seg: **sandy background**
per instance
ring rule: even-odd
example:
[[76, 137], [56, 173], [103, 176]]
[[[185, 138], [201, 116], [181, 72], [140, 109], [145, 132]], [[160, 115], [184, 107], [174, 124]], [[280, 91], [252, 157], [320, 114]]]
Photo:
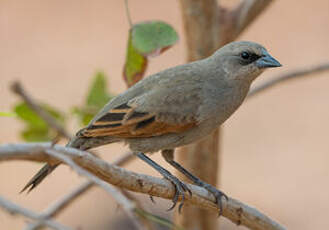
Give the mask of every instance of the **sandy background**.
[[[229, 195], [258, 208], [291, 229], [329, 229], [329, 147], [328, 143], [329, 117], [329, 72], [309, 78], [280, 86], [247, 101], [224, 125], [222, 150], [223, 154], [222, 162], [221, 189]], [[26, 2], [15, 0], [1, 0], [0, 5], [0, 111], [9, 111], [17, 99], [8, 89], [10, 82], [18, 78], [37, 99], [45, 101], [66, 111], [73, 106], [82, 103], [92, 75], [98, 70], [103, 70], [109, 77], [109, 87], [114, 94], [126, 89], [121, 77], [124, 60], [128, 27], [123, 1], [108, 0], [90, 1], [73, 0], [69, 1], [33, 0]], [[310, 1], [278, 0], [242, 35], [241, 39], [256, 41], [263, 44], [285, 67], [266, 72], [255, 84], [292, 69], [329, 60], [329, 0]], [[0, 195], [34, 210], [41, 210], [53, 201], [83, 181], [67, 167], [61, 167], [35, 191], [29, 195], [18, 195], [18, 191], [39, 168], [39, 164], [27, 162], [10, 162], [0, 164]], [[101, 190], [94, 188], [59, 216], [59, 221], [75, 228], [88, 229], [123, 229], [124, 216], [111, 197]], [[185, 50], [181, 18], [178, 1], [131, 0], [130, 6], [134, 22], [153, 19], [160, 19], [172, 24], [181, 36], [180, 42], [161, 56], [151, 60], [147, 73], [150, 74], [169, 67], [184, 63]], [[0, 118], [0, 143], [15, 142], [20, 141], [17, 134], [22, 127], [21, 123], [12, 118]], [[22, 218], [14, 218], [0, 210], [0, 229], [22, 229], [26, 220]], [[104, 153], [103, 157], [110, 161], [118, 157], [126, 150], [120, 145], [112, 145], [99, 150]], [[169, 202], [158, 202], [157, 206], [152, 205], [146, 196], [140, 195], [145, 201], [148, 210], [152, 209], [162, 215], [168, 215], [163, 211], [169, 206]], [[150, 167], [145, 167], [144, 163], [137, 161], [126, 167], [132, 170], [158, 176]], [[218, 224], [226, 226], [221, 229], [244, 229], [221, 219]], [[158, 154], [152, 157], [166, 166]], [[77, 128], [73, 123], [72, 132]]]

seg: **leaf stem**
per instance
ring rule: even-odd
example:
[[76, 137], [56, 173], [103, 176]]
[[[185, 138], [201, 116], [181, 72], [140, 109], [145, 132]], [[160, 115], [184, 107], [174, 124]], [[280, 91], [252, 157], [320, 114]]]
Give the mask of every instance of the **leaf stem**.
[[125, 0], [125, 4], [126, 14], [130, 28], [132, 28], [133, 25], [129, 9], [128, 4], [128, 0]]

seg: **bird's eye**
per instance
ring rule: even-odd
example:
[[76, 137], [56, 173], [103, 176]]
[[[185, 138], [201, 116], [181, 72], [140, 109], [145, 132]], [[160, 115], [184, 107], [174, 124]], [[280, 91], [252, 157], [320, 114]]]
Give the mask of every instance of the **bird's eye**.
[[248, 60], [250, 58], [250, 54], [247, 52], [242, 52], [241, 55], [242, 58], [246, 60]]
[[247, 65], [255, 61], [260, 58], [260, 56], [254, 53], [246, 51], [242, 51], [244, 52], [241, 52], [239, 56], [241, 57], [240, 61], [242, 65]]

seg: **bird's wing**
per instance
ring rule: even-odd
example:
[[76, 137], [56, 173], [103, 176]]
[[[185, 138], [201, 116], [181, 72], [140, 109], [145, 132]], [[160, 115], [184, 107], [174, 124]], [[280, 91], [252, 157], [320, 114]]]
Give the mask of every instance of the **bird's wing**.
[[133, 138], [158, 136], [170, 133], [181, 133], [197, 125], [198, 123], [197, 115], [199, 106], [201, 101], [201, 92], [200, 85], [190, 81], [182, 87], [180, 83], [185, 82], [172, 82], [168, 81], [156, 86], [151, 90], [128, 100], [118, 105], [107, 110], [103, 110], [101, 114], [86, 127], [79, 132], [77, 136], [88, 137], [98, 137], [111, 136], [121, 138]]

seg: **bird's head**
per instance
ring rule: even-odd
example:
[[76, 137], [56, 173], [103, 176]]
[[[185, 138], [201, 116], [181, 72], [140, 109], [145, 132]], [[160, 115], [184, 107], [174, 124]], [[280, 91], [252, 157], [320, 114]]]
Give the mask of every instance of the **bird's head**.
[[260, 75], [265, 69], [275, 67], [280, 67], [281, 65], [277, 60], [272, 57], [264, 47], [258, 44], [253, 42], [243, 41], [233, 42], [226, 45], [214, 53], [214, 55], [210, 58], [214, 58], [216, 63], [221, 63], [221, 68], [227, 73], [226, 76], [232, 79], [253, 81], [256, 77]]

